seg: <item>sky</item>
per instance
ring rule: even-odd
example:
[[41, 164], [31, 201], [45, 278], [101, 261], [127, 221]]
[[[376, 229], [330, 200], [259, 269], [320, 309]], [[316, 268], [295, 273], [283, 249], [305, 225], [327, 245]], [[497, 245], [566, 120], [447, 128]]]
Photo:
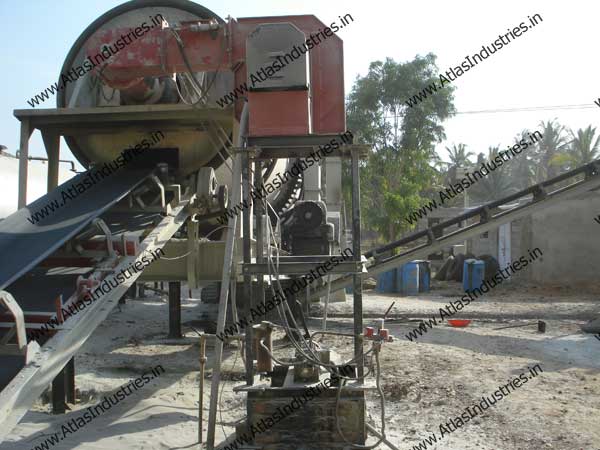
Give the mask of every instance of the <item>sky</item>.
[[[365, 75], [371, 62], [388, 58], [403, 62], [431, 52], [437, 55], [440, 72], [444, 72], [493, 41], [531, 16], [539, 13], [543, 21], [454, 81], [457, 115], [444, 122], [447, 139], [436, 147], [442, 159], [447, 160], [445, 147], [462, 142], [474, 153], [485, 152], [490, 145], [507, 146], [522, 129], [537, 129], [541, 121], [556, 119], [562, 124], [574, 129], [598, 124], [600, 108], [593, 103], [600, 95], [600, 88], [595, 85], [600, 62], [595, 53], [598, 40], [596, 22], [600, 3], [587, 0], [558, 1], [512, 0], [497, 2], [454, 1], [404, 2], [375, 0], [365, 1], [267, 0], [240, 1], [207, 0], [201, 3], [223, 18], [297, 14], [314, 14], [327, 24], [349, 13], [355, 21], [338, 33], [344, 42], [346, 94], [357, 77]], [[123, 2], [115, 0], [31, 0], [24, 1], [0, 0], [0, 17], [3, 23], [2, 70], [0, 74], [0, 141], [12, 154], [18, 149], [19, 123], [13, 115], [13, 109], [30, 109], [26, 101], [56, 80], [70, 46], [85, 28], [101, 14]], [[38, 131], [31, 139], [30, 151], [33, 156], [46, 156]], [[537, 107], [563, 106], [546, 110], [475, 113], [467, 112]], [[61, 158], [74, 159], [63, 141]], [[564, 109], [564, 105], [582, 105], [575, 108]], [[55, 107], [54, 98], [45, 107]]]

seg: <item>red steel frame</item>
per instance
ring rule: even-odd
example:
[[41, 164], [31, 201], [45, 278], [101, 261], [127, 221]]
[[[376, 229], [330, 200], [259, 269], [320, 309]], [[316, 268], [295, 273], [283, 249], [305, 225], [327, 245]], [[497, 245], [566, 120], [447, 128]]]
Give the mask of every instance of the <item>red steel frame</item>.
[[[261, 123], [262, 134], [293, 135], [304, 135], [310, 128], [313, 134], [331, 134], [345, 132], [343, 57], [343, 41], [335, 34], [317, 44], [309, 53], [311, 94], [310, 115], [301, 110], [297, 114], [288, 111], [291, 91], [267, 92], [268, 98], [262, 97], [258, 108], [252, 109], [253, 93], [249, 96], [249, 106], [254, 124]], [[291, 22], [309, 37], [325, 29], [325, 25], [313, 15], [296, 15], [232, 19], [215, 31], [192, 31], [189, 23], [182, 23], [177, 31], [184, 44], [185, 51], [193, 71], [206, 71], [229, 70], [234, 72], [236, 87], [246, 82], [246, 38], [259, 24]], [[102, 70], [102, 76], [114, 87], [136, 86], [143, 77], [164, 76], [187, 71], [173, 33], [165, 28], [154, 28], [118, 52]], [[90, 56], [100, 53], [103, 45], [114, 44], [121, 36], [129, 33], [131, 29], [113, 29], [98, 31], [87, 43], [87, 52]], [[285, 129], [275, 129], [280, 120], [282, 113], [288, 114]], [[243, 103], [238, 101], [235, 107], [235, 114], [239, 121]], [[306, 123], [310, 116], [311, 124]]]

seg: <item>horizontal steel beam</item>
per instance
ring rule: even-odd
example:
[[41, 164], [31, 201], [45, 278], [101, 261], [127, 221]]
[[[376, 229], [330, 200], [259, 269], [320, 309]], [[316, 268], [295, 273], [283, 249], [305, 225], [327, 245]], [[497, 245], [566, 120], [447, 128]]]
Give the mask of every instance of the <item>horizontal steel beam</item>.
[[318, 266], [325, 268], [326, 273], [337, 274], [359, 273], [363, 271], [363, 262], [349, 261], [338, 262], [336, 266], [331, 267], [331, 269], [327, 269], [324, 263], [318, 262], [281, 262], [280, 260], [275, 271], [273, 268], [269, 269], [269, 263], [258, 263], [244, 264], [242, 268], [242, 273], [246, 275], [264, 275], [275, 272], [281, 275], [307, 275], [312, 270], [316, 271]]
[[250, 157], [255, 160], [259, 160], [285, 158], [306, 158], [312, 155], [314, 157], [318, 151], [321, 158], [330, 158], [334, 157], [345, 158], [350, 158], [352, 150], [357, 150], [360, 158], [364, 159], [368, 156], [371, 146], [367, 145], [357, 144], [341, 145], [336, 149], [331, 149], [327, 153], [322, 150], [316, 145], [286, 145], [282, 143], [280, 146], [264, 147], [257, 146], [244, 148], [236, 148], [231, 150], [235, 152], [241, 151], [250, 153]]
[[96, 126], [102, 123], [105, 127], [109, 124], [117, 125], [134, 125], [151, 121], [162, 122], [168, 121], [175, 122], [185, 121], [198, 123], [205, 120], [210, 121], [215, 120], [219, 122], [232, 122], [232, 110], [227, 108], [200, 108], [193, 106], [177, 104], [166, 104], [162, 105], [135, 105], [106, 108], [91, 107], [87, 108], [59, 108], [14, 110], [14, 115], [18, 120], [29, 119], [33, 128], [43, 128], [61, 126], [67, 128], [75, 126], [89, 125]]
[[297, 147], [326, 145], [335, 140], [339, 142], [341, 138], [340, 134], [314, 134], [310, 135], [288, 136], [287, 135], [279, 136], [248, 136], [248, 146], [255, 146], [263, 148], [274, 148]]

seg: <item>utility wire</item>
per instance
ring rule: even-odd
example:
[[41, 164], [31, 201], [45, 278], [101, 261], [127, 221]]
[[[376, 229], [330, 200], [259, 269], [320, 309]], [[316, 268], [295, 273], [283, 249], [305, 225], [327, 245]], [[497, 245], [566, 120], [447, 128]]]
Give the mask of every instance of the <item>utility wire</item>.
[[[565, 110], [580, 110], [597, 108], [598, 106], [594, 104], [576, 104], [574, 105], [553, 105], [543, 106], [521, 107], [499, 108], [480, 110], [458, 111], [454, 114], [488, 114], [501, 113], [524, 112], [542, 111]], [[390, 119], [403, 117], [399, 115], [387, 115], [382, 117], [385, 119]]]
[[462, 111], [457, 112], [456, 114], [474, 114], [497, 113], [523, 112], [534, 111], [562, 110], [573, 110], [588, 109], [597, 108], [597, 106], [592, 104], [580, 104], [576, 105], [565, 105], [543, 106], [526, 107], [504, 108], [500, 108], [484, 110]]

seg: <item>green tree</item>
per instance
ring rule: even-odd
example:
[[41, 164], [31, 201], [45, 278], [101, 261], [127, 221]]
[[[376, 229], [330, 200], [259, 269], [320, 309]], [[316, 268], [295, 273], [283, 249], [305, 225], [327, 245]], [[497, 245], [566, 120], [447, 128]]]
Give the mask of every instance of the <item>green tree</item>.
[[[536, 179], [537, 165], [535, 161], [536, 154], [534, 149], [536, 148], [528, 147], [525, 151], [505, 164], [506, 168], [512, 183], [520, 190], [524, 189], [536, 183]], [[522, 142], [529, 142], [531, 133], [530, 131], [525, 129], [515, 137], [514, 144], [519, 144]]]
[[600, 143], [600, 136], [596, 137], [596, 128], [590, 125], [585, 129], [579, 129], [576, 134], [571, 131], [572, 139], [569, 146], [567, 157], [570, 167], [568, 168], [575, 168], [584, 165], [593, 161], [599, 157]]
[[540, 123], [543, 136], [541, 140], [536, 143], [536, 150], [534, 158], [537, 167], [536, 172], [536, 181], [540, 182], [558, 175], [560, 171], [564, 155], [567, 149], [568, 143], [565, 127], [559, 124], [554, 120]]
[[[453, 103], [453, 87], [448, 85], [411, 108], [406, 106], [405, 100], [434, 82], [439, 83], [434, 54], [429, 54], [424, 57], [418, 56], [411, 62], [398, 63], [389, 58], [371, 63], [366, 76], [357, 78], [347, 100], [347, 125], [355, 136], [355, 142], [373, 144], [373, 151], [366, 162], [362, 163], [361, 174], [361, 201], [363, 217], [366, 226], [377, 231], [388, 240], [395, 239], [410, 226], [404, 219], [410, 212], [422, 205], [433, 190], [434, 181], [439, 173], [433, 166], [438, 160], [434, 146], [445, 138], [442, 122], [456, 112]], [[347, 166], [345, 172], [345, 193], [347, 199], [350, 188]]]
[[470, 151], [467, 152], [465, 144], [460, 143], [458, 144], [453, 144], [451, 148], [445, 147], [448, 153], [450, 160], [450, 166], [457, 167], [468, 167], [472, 165], [470, 158], [476, 154]]
[[[500, 199], [513, 193], [519, 190], [511, 181], [503, 166], [497, 167], [486, 176], [478, 180], [469, 191], [469, 195], [471, 195], [474, 201], [484, 203]], [[492, 169], [494, 160], [499, 152], [499, 147], [489, 147], [487, 158], [480, 158], [480, 162], [488, 162]], [[477, 167], [481, 167], [480, 163]]]

